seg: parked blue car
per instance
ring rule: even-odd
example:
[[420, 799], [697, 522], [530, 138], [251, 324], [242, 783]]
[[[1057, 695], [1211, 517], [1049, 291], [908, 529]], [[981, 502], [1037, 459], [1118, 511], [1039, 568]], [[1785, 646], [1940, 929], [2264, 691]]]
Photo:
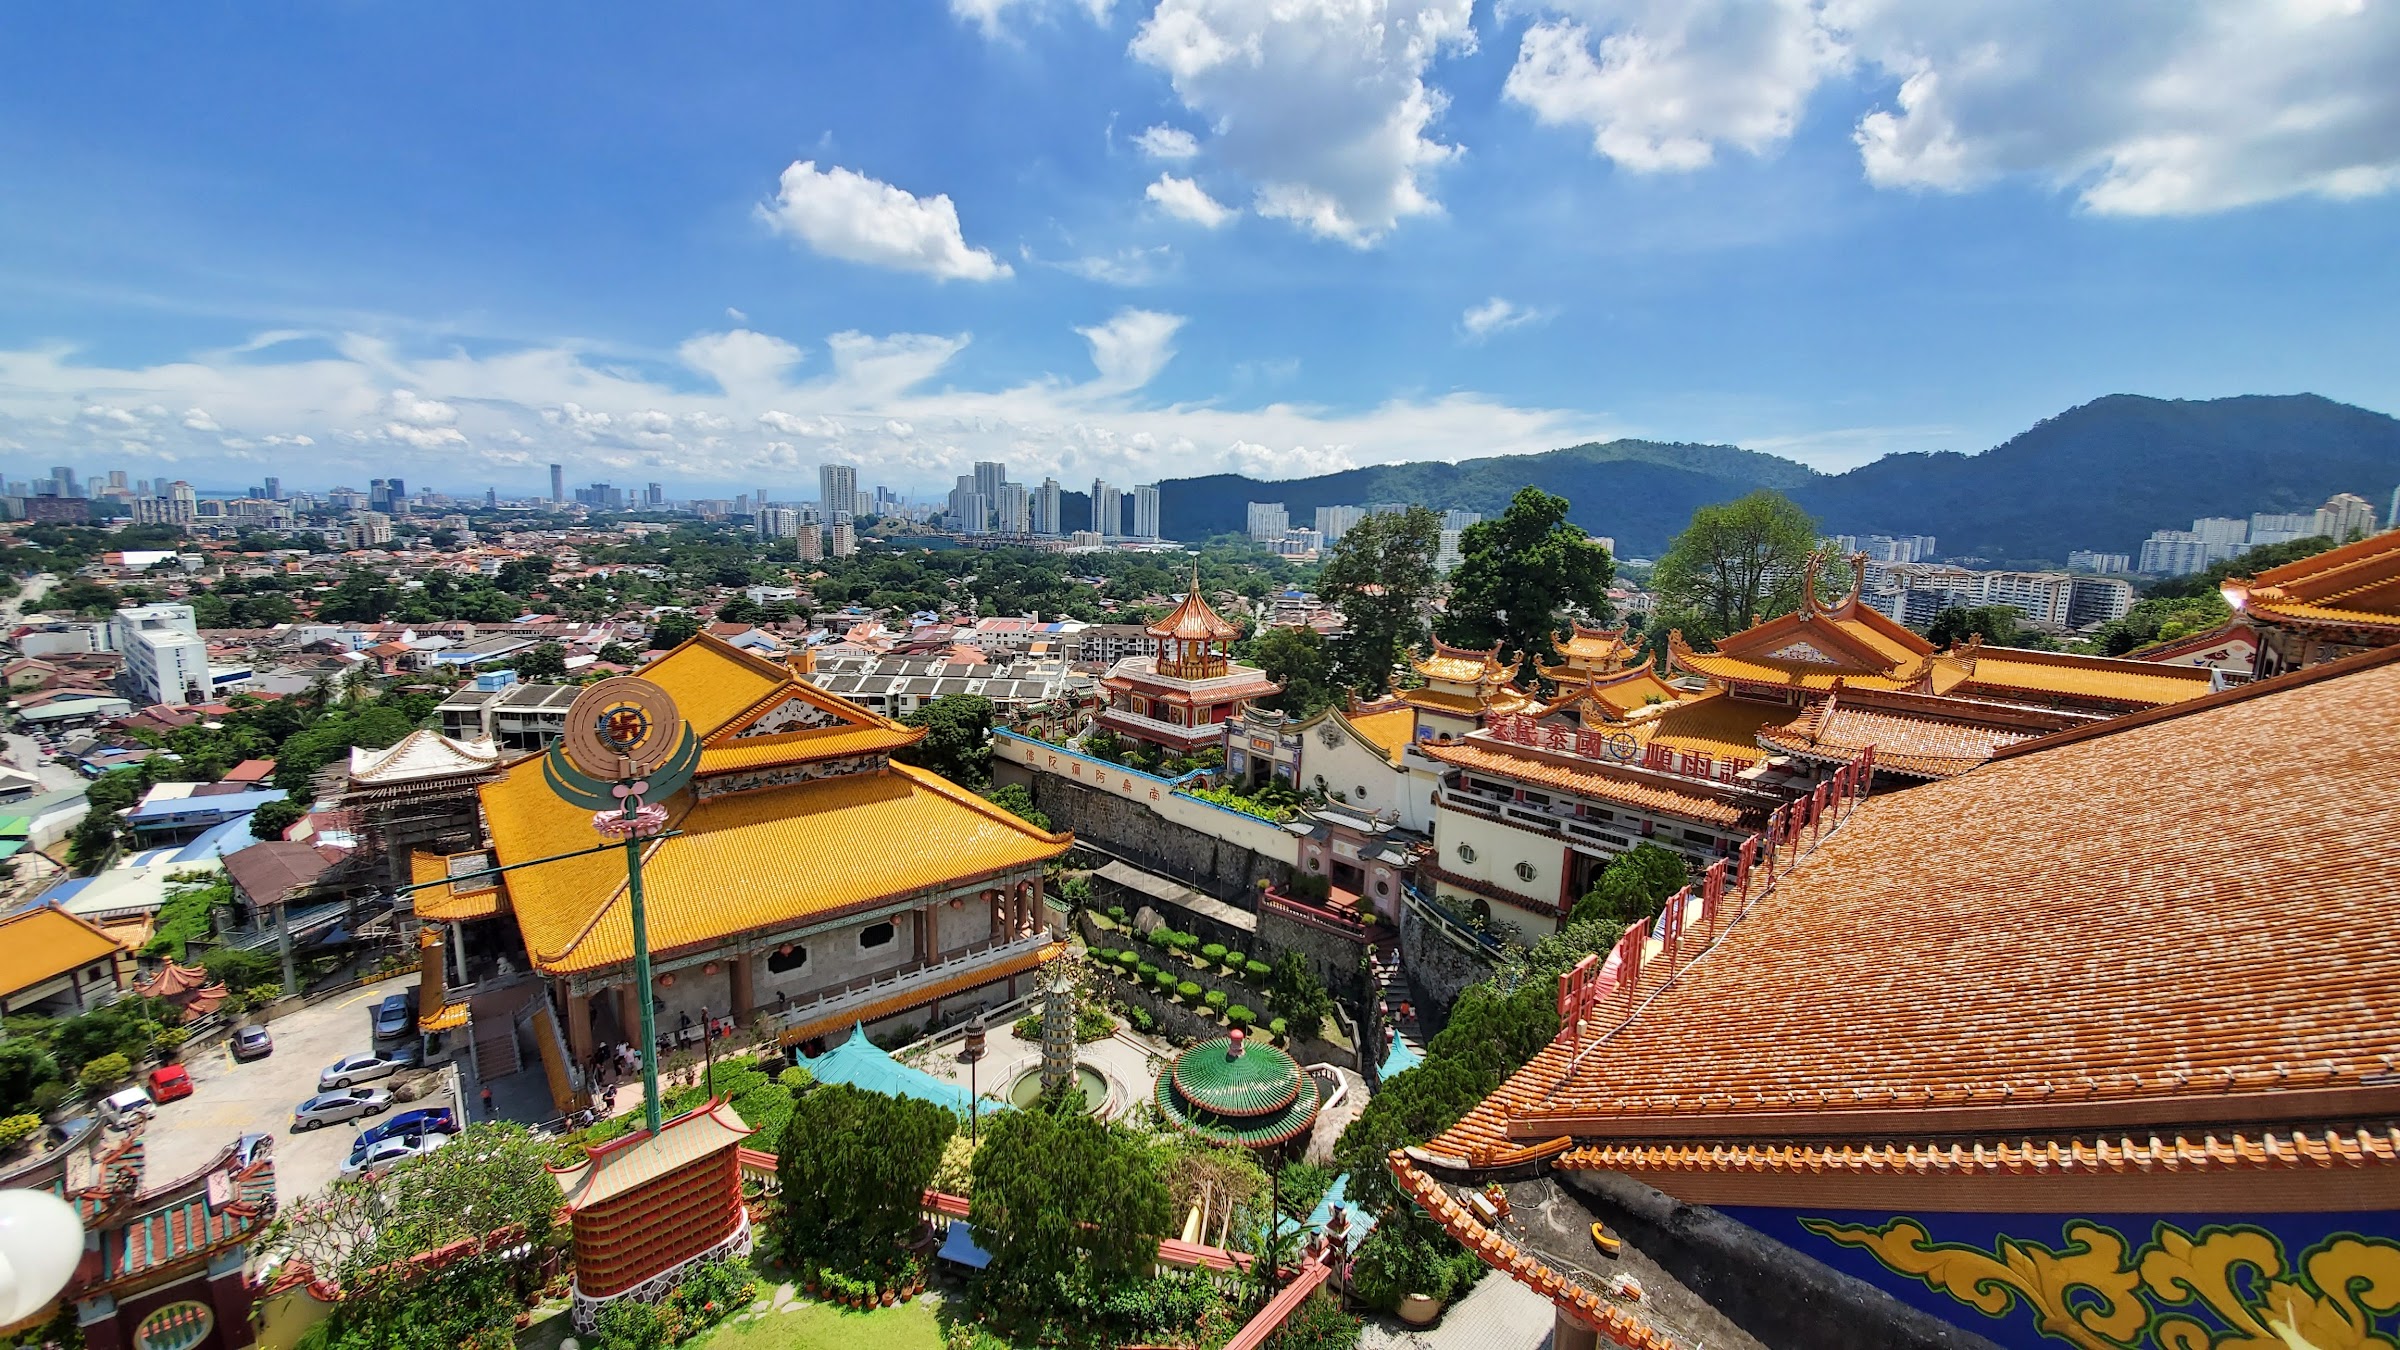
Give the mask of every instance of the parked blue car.
[[361, 1132], [354, 1142], [354, 1151], [374, 1144], [388, 1138], [431, 1132], [455, 1134], [459, 1128], [454, 1110], [448, 1106], [413, 1110], [401, 1113]]

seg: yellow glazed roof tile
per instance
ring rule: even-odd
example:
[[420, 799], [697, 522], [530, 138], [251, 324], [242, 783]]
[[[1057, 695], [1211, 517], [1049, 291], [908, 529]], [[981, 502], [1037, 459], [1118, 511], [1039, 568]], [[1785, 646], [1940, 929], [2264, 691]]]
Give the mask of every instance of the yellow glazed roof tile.
[[[670, 805], [671, 823], [682, 834], [649, 844], [644, 869], [646, 908], [653, 949], [661, 954], [714, 943], [734, 934], [794, 925], [1001, 870], [1034, 865], [1065, 852], [1071, 836], [1047, 833], [929, 772], [894, 763], [888, 768], [694, 802], [687, 792]], [[508, 892], [533, 963], [554, 974], [609, 968], [632, 959], [623, 856], [609, 851], [510, 873]], [[487, 818], [503, 862], [541, 857], [596, 843], [590, 813], [555, 799], [542, 781], [538, 763], [526, 762], [483, 792]]]
[[703, 632], [640, 669], [638, 674], [666, 689], [696, 734], [705, 738], [791, 680], [787, 670]]
[[1969, 689], [2094, 700], [2140, 707], [2164, 706], [2212, 693], [2212, 672], [2207, 668], [2006, 648], [1982, 647], [1956, 650], [1936, 657], [1937, 673], [1948, 667], [1957, 669], [1962, 677], [1952, 681], [1937, 675], [1936, 692]]
[[1414, 736], [1416, 717], [1415, 710], [1409, 706], [1386, 711], [1347, 718], [1351, 728], [1370, 744], [1381, 750], [1392, 763], [1399, 763], [1403, 752]]
[[697, 773], [703, 776], [865, 754], [887, 752], [916, 742], [926, 733], [921, 729], [881, 725], [833, 727], [799, 733], [734, 740], [704, 747]]
[[84, 920], [52, 906], [39, 907], [0, 921], [0, 994], [25, 990], [85, 965], [115, 958], [125, 950], [115, 938]]
[[1756, 741], [1760, 727], [1779, 724], [1793, 716], [1793, 709], [1735, 698], [1720, 690], [1686, 700], [1647, 722], [1649, 730], [1644, 743], [1721, 757], [1757, 760], [1767, 755]]

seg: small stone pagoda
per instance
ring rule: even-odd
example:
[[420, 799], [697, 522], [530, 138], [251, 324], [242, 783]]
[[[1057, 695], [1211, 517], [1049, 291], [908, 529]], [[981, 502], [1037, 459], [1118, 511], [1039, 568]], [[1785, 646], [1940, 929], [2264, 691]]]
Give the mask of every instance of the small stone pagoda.
[[1211, 1142], [1263, 1150], [1276, 1148], [1307, 1134], [1321, 1105], [1317, 1086], [1289, 1054], [1266, 1044], [1252, 1044], [1238, 1027], [1227, 1036], [1204, 1042], [1179, 1055], [1155, 1083], [1154, 1098], [1161, 1112], [1176, 1126]]

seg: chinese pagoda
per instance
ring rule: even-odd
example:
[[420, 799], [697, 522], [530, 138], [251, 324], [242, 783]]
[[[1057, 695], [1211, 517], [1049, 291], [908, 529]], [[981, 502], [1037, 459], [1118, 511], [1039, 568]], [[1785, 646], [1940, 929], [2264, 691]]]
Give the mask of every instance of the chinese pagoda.
[[689, 1266], [707, 1259], [747, 1253], [753, 1239], [741, 1193], [739, 1149], [752, 1131], [724, 1100], [715, 1100], [664, 1123], [655, 1134], [645, 1129], [587, 1150], [584, 1161], [564, 1169], [554, 1168], [571, 1222], [575, 1260], [573, 1319], [579, 1330], [593, 1331], [605, 1305], [625, 1297], [651, 1302], [673, 1290]]
[[1435, 639], [1430, 654], [1411, 663], [1423, 685], [1395, 692], [1394, 698], [1417, 711], [1416, 730], [1419, 739], [1463, 736], [1481, 727], [1486, 716], [1519, 712], [1535, 701], [1513, 683], [1523, 663], [1502, 664], [1498, 644], [1485, 649], [1459, 648]]
[[1173, 612], [1144, 631], [1157, 644], [1154, 654], [1121, 659], [1100, 682], [1109, 700], [1096, 722], [1120, 735], [1152, 744], [1177, 754], [1188, 754], [1220, 740], [1223, 723], [1238, 716], [1249, 702], [1276, 694], [1282, 689], [1257, 667], [1232, 662], [1228, 649], [1240, 630], [1217, 614], [1202, 597], [1196, 570], [1190, 590]]

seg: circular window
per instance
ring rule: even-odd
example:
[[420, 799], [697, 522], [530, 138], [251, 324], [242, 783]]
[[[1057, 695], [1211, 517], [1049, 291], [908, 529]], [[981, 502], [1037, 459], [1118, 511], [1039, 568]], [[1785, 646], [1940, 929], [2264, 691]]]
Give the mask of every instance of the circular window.
[[1465, 862], [1472, 863], [1476, 858], [1476, 854], [1471, 845], [1463, 842], [1457, 846], [1456, 852], [1458, 857]]
[[1378, 895], [1387, 895], [1389, 892], [1389, 880], [1379, 878], [1375, 884], [1375, 890]]
[[1368, 789], [1362, 785], [1354, 788], [1356, 795], [1363, 801], [1367, 795]]
[[1530, 863], [1521, 861], [1516, 866], [1514, 870], [1519, 879], [1526, 881], [1532, 881], [1537, 874], [1537, 869]]
[[215, 1325], [213, 1309], [206, 1303], [186, 1300], [161, 1307], [144, 1318], [137, 1327], [133, 1339], [134, 1350], [186, 1350], [206, 1339]]

